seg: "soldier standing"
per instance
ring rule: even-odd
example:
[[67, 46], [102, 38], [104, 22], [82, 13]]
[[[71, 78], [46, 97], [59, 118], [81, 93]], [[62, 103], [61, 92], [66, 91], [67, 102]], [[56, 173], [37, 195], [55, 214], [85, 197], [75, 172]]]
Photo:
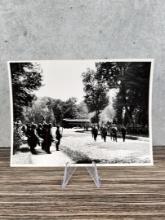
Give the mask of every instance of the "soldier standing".
[[51, 124], [47, 125], [49, 124], [44, 124], [43, 129], [43, 136], [42, 149], [46, 151], [46, 153], [51, 154], [50, 149], [53, 139], [53, 137], [51, 131]]
[[93, 129], [93, 135], [95, 142], [97, 140], [98, 132], [98, 130], [95, 126]]
[[113, 141], [116, 141], [117, 143], [117, 127], [116, 126], [112, 128], [112, 131]]
[[30, 147], [30, 150], [32, 154], [37, 154], [36, 150], [35, 149], [35, 148], [37, 145], [39, 141], [39, 140], [36, 130], [36, 126], [37, 125], [33, 124], [31, 125], [31, 129], [29, 129], [27, 137], [28, 138], [27, 142]]
[[42, 138], [43, 134], [43, 128], [41, 123], [40, 122], [37, 128], [37, 132], [39, 137]]
[[105, 142], [106, 142], [107, 132], [107, 130], [105, 126], [103, 127], [102, 127], [101, 131], [101, 135], [104, 141]]
[[124, 142], [125, 142], [126, 134], [126, 130], [125, 126], [122, 126], [121, 130], [123, 141]]
[[94, 126], [92, 126], [91, 129], [92, 139], [94, 136]]
[[56, 134], [56, 140], [57, 138], [56, 147], [56, 151], [59, 151], [59, 146], [61, 141], [62, 135], [60, 131], [60, 127], [58, 126], [57, 125]]

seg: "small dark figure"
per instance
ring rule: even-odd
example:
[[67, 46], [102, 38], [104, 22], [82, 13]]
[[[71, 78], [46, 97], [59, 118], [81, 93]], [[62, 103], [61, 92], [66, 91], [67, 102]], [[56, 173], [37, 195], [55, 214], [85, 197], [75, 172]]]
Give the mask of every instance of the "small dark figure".
[[28, 129], [27, 127], [27, 131], [26, 134], [28, 139], [27, 142], [30, 147], [30, 150], [32, 154], [37, 154], [36, 150], [35, 149], [36, 145], [37, 146], [39, 140], [37, 139], [39, 139], [37, 134], [36, 131], [36, 125], [32, 124]]
[[92, 139], [94, 136], [94, 126], [92, 126], [91, 129]]
[[42, 148], [46, 153], [51, 154], [50, 149], [53, 139], [51, 131], [51, 124], [47, 125], [49, 124], [44, 124], [43, 126], [42, 139], [43, 137]]
[[95, 141], [97, 140], [98, 132], [98, 130], [95, 126], [93, 129], [93, 137]]
[[109, 132], [111, 140], [113, 140], [113, 133], [112, 128], [109, 128]]
[[107, 132], [107, 131], [106, 127], [102, 127], [101, 131], [101, 135], [104, 141], [105, 142], [106, 142]]
[[113, 127], [112, 130], [113, 141], [116, 141], [117, 143], [117, 127]]
[[46, 146], [47, 132], [47, 126], [49, 126], [45, 123], [43, 124], [42, 135], [43, 140], [42, 143], [42, 150], [46, 151]]
[[121, 130], [123, 141], [124, 142], [125, 142], [126, 134], [126, 130], [125, 126], [122, 126]]
[[62, 135], [60, 131], [60, 127], [58, 126], [57, 125], [56, 134], [56, 140], [57, 138], [56, 147], [56, 151], [59, 151], [59, 146], [61, 141]]
[[38, 135], [41, 139], [43, 135], [43, 128], [41, 122], [38, 126], [37, 131], [37, 132]]

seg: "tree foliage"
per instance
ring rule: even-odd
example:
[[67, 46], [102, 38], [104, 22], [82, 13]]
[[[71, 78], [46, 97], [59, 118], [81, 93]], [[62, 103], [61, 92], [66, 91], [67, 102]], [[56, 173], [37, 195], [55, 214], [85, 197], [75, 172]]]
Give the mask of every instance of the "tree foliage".
[[61, 124], [63, 119], [66, 118], [74, 119], [75, 118], [87, 118], [87, 111], [84, 103], [77, 104], [77, 102], [76, 98], [72, 97], [65, 101], [63, 101], [60, 99], [55, 99], [48, 97], [44, 97], [40, 98], [37, 98], [39, 99], [33, 101], [32, 106], [33, 107], [28, 107], [24, 108], [24, 121], [27, 122], [42, 123], [44, 119], [47, 123], [50, 123], [56, 124]]
[[73, 97], [71, 98], [70, 98], [63, 103], [63, 117], [66, 118], [71, 118], [69, 119], [77, 118], [78, 113], [77, 100], [77, 99]]
[[105, 62], [96, 64], [97, 70], [97, 78], [102, 80], [104, 84], [108, 85], [109, 89], [115, 88], [118, 89], [118, 93], [116, 99], [114, 103], [114, 107], [116, 111], [116, 118], [119, 123], [125, 122], [125, 124], [130, 123], [139, 123], [144, 125], [148, 123], [148, 111], [149, 91], [149, 87], [150, 69], [151, 63], [149, 62]]
[[22, 119], [23, 115], [22, 115], [24, 107], [31, 106], [32, 102], [33, 101], [35, 96], [34, 97], [33, 91], [38, 89], [41, 85], [42, 79], [42, 74], [41, 76], [42, 71], [39, 65], [35, 63], [31, 63], [27, 62], [29, 63], [10, 63], [11, 72], [12, 84], [13, 104], [14, 118], [15, 120], [20, 119]]
[[88, 110], [86, 103], [84, 101], [80, 102], [77, 106], [77, 118], [82, 119], [87, 119], [89, 117]]
[[53, 111], [49, 105], [50, 101], [48, 97], [42, 97], [44, 98], [39, 98], [33, 101], [33, 102], [31, 107], [25, 107], [23, 112], [24, 116], [24, 122], [29, 123], [33, 122], [38, 124], [39, 123], [43, 123], [41, 122], [46, 121], [48, 123], [54, 123], [55, 119], [53, 112]]
[[88, 69], [87, 71], [82, 74], [83, 79], [84, 89], [85, 93], [84, 100], [88, 108], [89, 112], [95, 112], [95, 116], [93, 118], [93, 122], [94, 120], [97, 124], [99, 121], [99, 116], [101, 112], [108, 104], [107, 87], [106, 85], [102, 83], [102, 79], [97, 77], [98, 76], [95, 71]]

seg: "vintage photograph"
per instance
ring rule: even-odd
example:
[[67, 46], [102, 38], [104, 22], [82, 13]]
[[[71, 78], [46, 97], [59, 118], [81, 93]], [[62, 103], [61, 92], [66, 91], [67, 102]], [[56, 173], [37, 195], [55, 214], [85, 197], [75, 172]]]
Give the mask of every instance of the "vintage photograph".
[[111, 60], [64, 60], [12, 61], [8, 62], [9, 71], [11, 102], [11, 114], [12, 118], [11, 125], [12, 134], [11, 147], [11, 166], [65, 166], [66, 162], [79, 166], [87, 166], [94, 162], [99, 166], [132, 165], [153, 165], [153, 160], [152, 151], [151, 116], [152, 78], [153, 60], [148, 59], [144, 60], [135, 59]]

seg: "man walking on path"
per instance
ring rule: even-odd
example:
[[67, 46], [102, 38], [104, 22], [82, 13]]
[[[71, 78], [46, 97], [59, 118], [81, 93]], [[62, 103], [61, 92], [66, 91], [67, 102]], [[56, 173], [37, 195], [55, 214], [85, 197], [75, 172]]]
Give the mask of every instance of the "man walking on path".
[[61, 141], [62, 135], [60, 131], [60, 127], [58, 126], [57, 125], [56, 136], [57, 141], [56, 144], [56, 151], [59, 151], [59, 146]]
[[103, 138], [104, 142], [106, 142], [107, 132], [107, 130], [105, 126], [103, 128], [102, 126], [101, 133], [101, 137]]
[[94, 136], [94, 126], [92, 126], [91, 129], [92, 139]]
[[36, 131], [37, 126], [34, 124], [33, 123], [29, 129], [27, 136], [28, 139], [27, 142], [30, 147], [30, 150], [32, 154], [37, 154], [36, 150], [35, 149], [37, 145], [39, 142], [39, 138]]
[[125, 126], [122, 126], [121, 130], [123, 141], [124, 143], [125, 141], [126, 134], [126, 130]]
[[43, 129], [43, 137], [42, 148], [46, 153], [51, 154], [50, 149], [51, 145], [53, 141], [53, 137], [51, 131], [51, 124], [44, 124]]
[[93, 129], [93, 130], [92, 134], [93, 132], [93, 137], [96, 142], [98, 134], [98, 130], [95, 126]]
[[113, 141], [116, 141], [117, 143], [117, 127], [116, 126], [112, 128], [112, 131]]

